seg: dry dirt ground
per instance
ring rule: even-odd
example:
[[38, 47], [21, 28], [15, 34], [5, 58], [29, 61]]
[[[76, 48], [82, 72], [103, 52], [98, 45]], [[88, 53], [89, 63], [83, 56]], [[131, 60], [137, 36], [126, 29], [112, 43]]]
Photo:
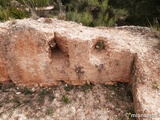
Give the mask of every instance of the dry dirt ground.
[[20, 87], [16, 86], [12, 83], [8, 84], [9, 85], [4, 85], [0, 84], [0, 120], [126, 120], [125, 113], [134, 113], [133, 105], [133, 101], [131, 89], [131, 85], [124, 83], [118, 83], [114, 85], [108, 85], [100, 84], [94, 85], [92, 84], [88, 85], [88, 84], [81, 86], [74, 86], [63, 83], [61, 86], [56, 87], [42, 88], [38, 88]]

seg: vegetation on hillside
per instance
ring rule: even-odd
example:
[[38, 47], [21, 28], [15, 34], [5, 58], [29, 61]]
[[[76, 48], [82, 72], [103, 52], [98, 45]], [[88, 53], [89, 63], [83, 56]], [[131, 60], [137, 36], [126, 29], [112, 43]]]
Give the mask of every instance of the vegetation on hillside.
[[127, 16], [128, 14], [126, 10], [122, 9], [116, 9], [109, 5], [108, 4], [108, 0], [80, 0], [78, 1], [72, 1], [73, 4], [69, 4], [67, 5], [68, 9], [66, 15], [67, 13], [67, 19], [69, 20], [73, 20], [77, 22], [79, 22], [85, 25], [90, 26], [113, 26], [117, 21], [119, 17], [123, 16]]
[[151, 23], [153, 23], [155, 18], [156, 19], [160, 22], [160, 1], [158, 0], [110, 0], [109, 3], [112, 6], [118, 8], [124, 8], [128, 10], [129, 14], [129, 15], [126, 20], [127, 23], [130, 24], [138, 25], [142, 25], [144, 26], [149, 25], [149, 21]]
[[[126, 25], [131, 25], [152, 26], [157, 27], [159, 30], [160, 16], [160, 1], [158, 0], [0, 0], [0, 21], [4, 21], [9, 19], [12, 18], [18, 19], [22, 19], [26, 17], [48, 17], [61, 16], [57, 18], [68, 20], [72, 20], [83, 24], [87, 26], [105, 26]], [[43, 10], [43, 7], [49, 6], [50, 5], [54, 6], [54, 8], [46, 13], [42, 14]], [[36, 10], [37, 6], [42, 8], [41, 10]]]
[[24, 10], [23, 12], [23, 8], [19, 9], [13, 4], [12, 3], [10, 0], [0, 0], [0, 21], [4, 21], [9, 19], [12, 18], [18, 19], [22, 19], [29, 16], [27, 14]]

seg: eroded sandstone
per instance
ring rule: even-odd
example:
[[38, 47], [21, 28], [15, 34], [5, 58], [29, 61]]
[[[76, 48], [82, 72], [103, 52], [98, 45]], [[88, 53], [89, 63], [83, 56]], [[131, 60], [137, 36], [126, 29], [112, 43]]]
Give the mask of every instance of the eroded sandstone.
[[66, 81], [67, 83], [78, 84], [83, 84], [87, 82], [98, 83], [116, 82], [118, 81], [125, 82], [129, 82], [131, 79], [132, 66], [134, 61], [135, 54], [126, 49], [118, 48], [120, 46], [115, 42], [106, 37], [102, 36], [97, 36], [89, 38], [85, 40], [83, 37], [75, 38], [71, 37], [65, 33], [59, 33], [62, 31], [56, 30], [49, 34], [51, 35], [46, 34], [39, 30], [33, 27], [25, 25], [14, 25], [2, 36], [6, 36], [1, 41], [1, 49], [3, 53], [3, 57], [5, 58], [6, 65], [10, 79], [16, 84], [33, 85], [35, 84], [40, 85], [55, 85], [62, 81]]
[[[41, 18], [37, 20], [28, 19], [18, 20], [15, 22], [10, 21], [0, 24], [0, 70], [0, 82], [11, 80], [18, 85], [33, 85], [48, 86], [57, 85], [64, 81], [71, 84], [78, 85], [92, 82], [93, 83], [106, 83], [111, 84], [117, 82], [130, 82], [133, 86], [135, 109], [137, 113], [156, 114], [160, 114], [160, 76], [160, 52], [158, 44], [159, 40], [153, 36], [151, 30], [147, 28], [136, 27], [132, 26], [130, 27], [108, 28], [92, 28], [83, 26], [73, 22], [62, 21], [55, 19], [50, 19], [52, 22], [46, 24], [45, 19]], [[147, 118], [138, 118], [142, 120]], [[152, 118], [159, 120], [159, 115], [158, 118]]]

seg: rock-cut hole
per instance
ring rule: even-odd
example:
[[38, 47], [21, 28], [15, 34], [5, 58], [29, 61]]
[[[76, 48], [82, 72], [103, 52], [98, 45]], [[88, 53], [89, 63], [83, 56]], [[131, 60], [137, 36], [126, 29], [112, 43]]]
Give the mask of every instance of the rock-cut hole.
[[50, 54], [52, 61], [54, 59], [61, 60], [59, 59], [64, 59], [64, 60], [68, 58], [69, 57], [65, 55], [65, 54], [61, 49], [57, 43], [55, 39], [53, 39], [49, 42]]

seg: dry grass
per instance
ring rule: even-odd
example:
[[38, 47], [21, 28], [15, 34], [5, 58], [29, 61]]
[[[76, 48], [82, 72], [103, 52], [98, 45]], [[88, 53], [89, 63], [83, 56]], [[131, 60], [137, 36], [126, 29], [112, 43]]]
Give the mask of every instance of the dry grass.
[[26, 118], [27, 119], [51, 119], [55, 118], [60, 119], [79, 119], [83, 117], [86, 119], [102, 118], [106, 119], [108, 118], [113, 119], [125, 119], [124, 113], [129, 113], [134, 111], [133, 106], [133, 101], [132, 94], [130, 90], [131, 86], [127, 84], [123, 83], [119, 83], [112, 86], [108, 85], [93, 85], [75, 86], [64, 84], [58, 87], [40, 88], [18, 87], [11, 83], [7, 85], [0, 84], [0, 120], [7, 119], [11, 120], [14, 119]]

